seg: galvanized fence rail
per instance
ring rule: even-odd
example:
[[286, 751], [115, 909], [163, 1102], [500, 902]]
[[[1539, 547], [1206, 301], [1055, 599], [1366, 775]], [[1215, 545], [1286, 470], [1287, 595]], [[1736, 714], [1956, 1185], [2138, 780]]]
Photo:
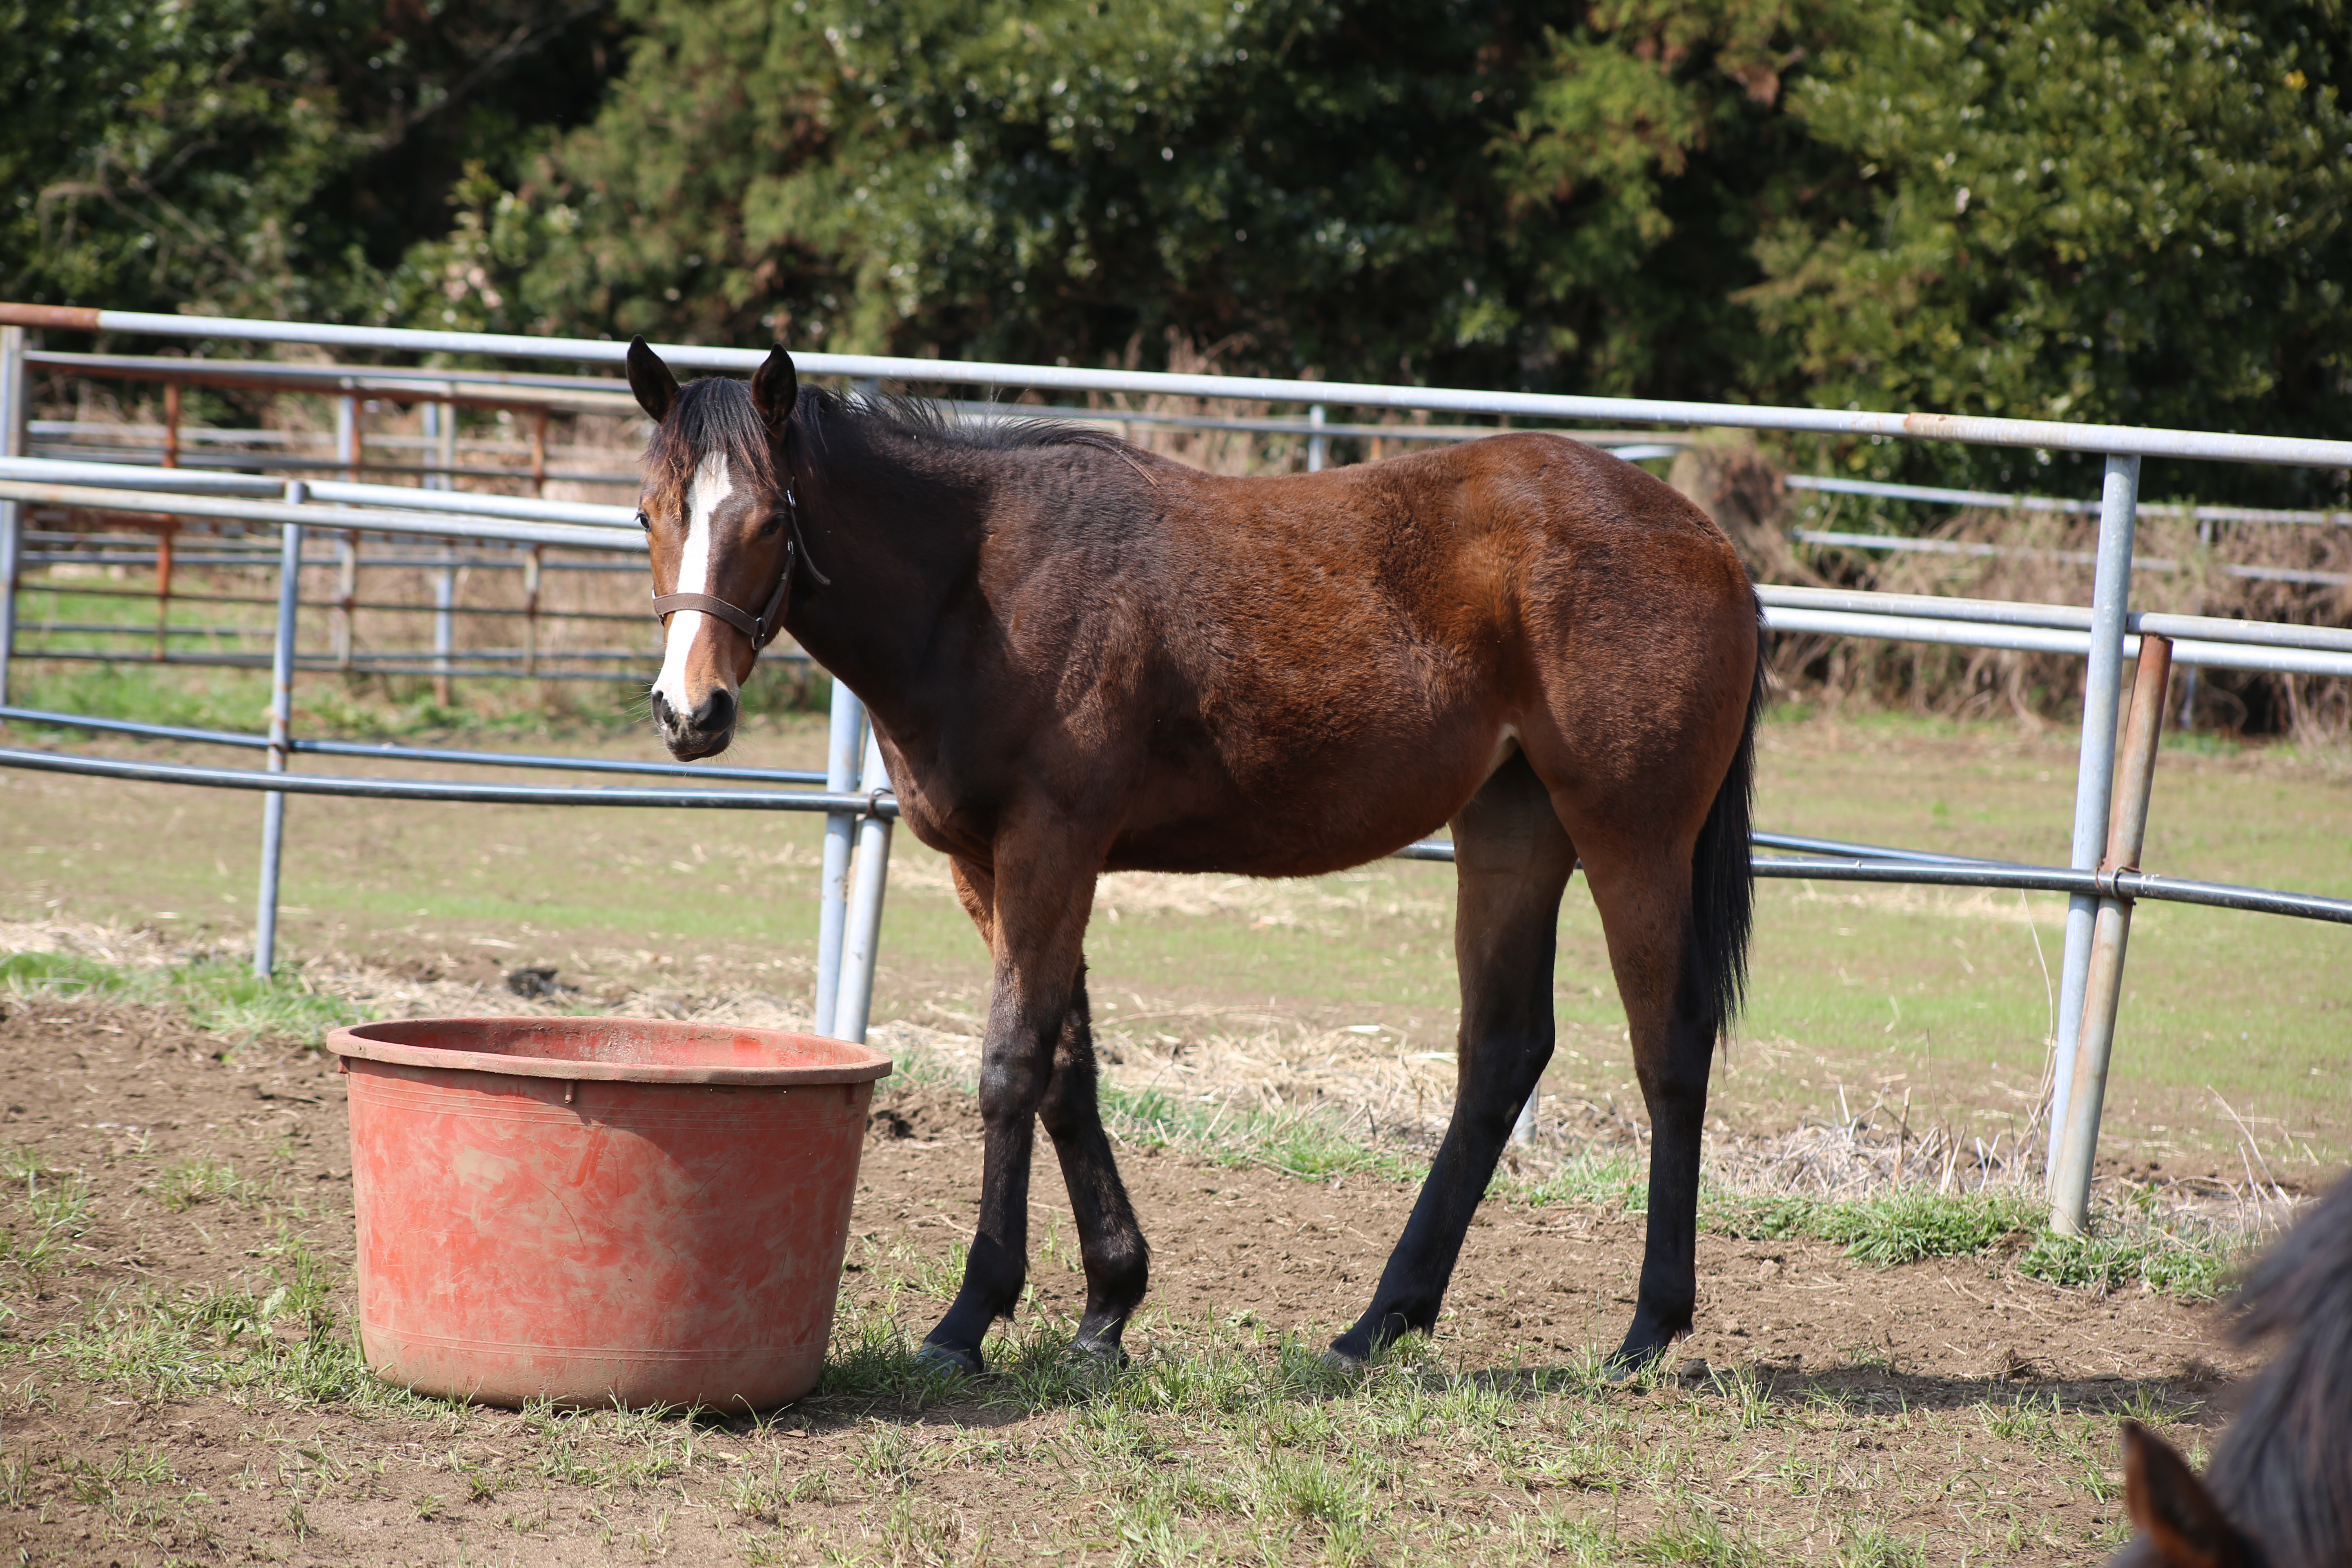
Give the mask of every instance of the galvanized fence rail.
[[[2352, 469], [2352, 442], [1944, 416], [1720, 405], [812, 353], [795, 356], [803, 375], [1227, 400], [1305, 407], [1309, 468], [1319, 467], [1336, 430], [1410, 437], [1412, 426], [1332, 426], [1325, 411], [1339, 407], [1940, 440], [2096, 454], [2105, 458], [2090, 608], [1765, 588], [1766, 618], [1774, 629], [2075, 654], [2088, 662], [2069, 866], [2012, 866], [1857, 847], [1757, 858], [1759, 875], [2065, 891], [2070, 896], [2049, 1152], [2053, 1224], [2065, 1231], [2084, 1226], [2131, 900], [2154, 898], [2335, 921], [2352, 917], [2347, 901], [2153, 877], [2131, 864], [2146, 814], [2159, 713], [2140, 714], [2125, 757], [2125, 811], [2114, 807], [2122, 665], [2136, 658], [2145, 674], [2166, 659], [2335, 677], [2352, 673], [2352, 648], [2332, 629], [2128, 613], [2140, 460], [2147, 456]], [[6, 750], [0, 764], [263, 790], [281, 809], [284, 793], [351, 793], [394, 798], [819, 810], [829, 817], [820, 910], [819, 1029], [862, 1037], [870, 999], [892, 816], [887, 777], [854, 695], [836, 685], [825, 791], [719, 791], [473, 784], [449, 780], [334, 780]], [[0, 458], [23, 457], [28, 407], [26, 327], [609, 364], [625, 353], [618, 342], [0, 305]], [[305, 498], [194, 497], [0, 477], [0, 576], [10, 589], [0, 615], [0, 702], [5, 702], [22, 501], [237, 518], [280, 524], [287, 544], [278, 655], [281, 691], [292, 677], [291, 630], [302, 525], [344, 527], [362, 510], [376, 531], [546, 542], [575, 524], [428, 512], [420, 508], [320, 508]], [[592, 390], [521, 372], [486, 386], [479, 373], [383, 372], [416, 397], [506, 406], [589, 395]], [[667, 344], [665, 358], [686, 368], [746, 372], [762, 353]], [[299, 747], [274, 716], [268, 754], [278, 768]], [[1450, 858], [1450, 846], [1426, 841], [1402, 852], [1412, 859]], [[355, 431], [341, 454], [358, 468]], [[356, 384], [333, 387], [351, 407]]]

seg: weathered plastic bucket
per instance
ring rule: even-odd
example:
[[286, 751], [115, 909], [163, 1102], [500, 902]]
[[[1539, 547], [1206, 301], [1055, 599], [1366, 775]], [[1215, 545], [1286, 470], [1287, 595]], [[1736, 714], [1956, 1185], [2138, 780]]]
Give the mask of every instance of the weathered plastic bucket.
[[832, 1326], [873, 1081], [891, 1070], [888, 1058], [847, 1041], [727, 1026], [622, 1019], [523, 1017], [383, 1022], [335, 1030], [327, 1039], [349, 1076], [362, 1342], [378, 1377], [422, 1392], [511, 1406], [540, 1396], [564, 1403], [771, 1407], [814, 1387]]

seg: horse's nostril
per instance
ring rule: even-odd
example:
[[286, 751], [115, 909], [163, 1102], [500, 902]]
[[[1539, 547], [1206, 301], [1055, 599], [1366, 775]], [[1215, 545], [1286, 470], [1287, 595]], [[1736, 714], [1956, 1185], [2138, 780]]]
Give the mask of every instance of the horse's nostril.
[[665, 729], [674, 727], [675, 712], [670, 703], [663, 694], [657, 690], [652, 693], [650, 700], [650, 711], [656, 724]]
[[722, 687], [712, 690], [697, 707], [692, 715], [692, 727], [703, 734], [721, 733], [731, 727], [735, 718], [737, 703], [735, 697]]

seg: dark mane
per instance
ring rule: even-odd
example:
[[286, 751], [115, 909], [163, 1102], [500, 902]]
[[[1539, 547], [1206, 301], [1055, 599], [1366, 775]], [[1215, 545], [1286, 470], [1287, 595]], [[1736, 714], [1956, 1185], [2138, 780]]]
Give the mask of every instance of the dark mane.
[[[794, 410], [793, 424], [804, 437], [821, 447], [831, 426], [863, 426], [933, 446], [974, 452], [1014, 452], [1081, 446], [1111, 453], [1137, 467], [1165, 462], [1160, 456], [1102, 431], [1040, 416], [965, 420], [933, 399], [908, 395], [850, 395], [803, 385]], [[775, 471], [767, 431], [744, 381], [714, 375], [684, 384], [669, 418], [656, 430], [645, 458], [648, 477], [683, 487], [701, 458], [713, 450], [726, 453], [733, 468], [772, 484]]]
[[2207, 1479], [2214, 1494], [2243, 1531], [2254, 1536], [2278, 1563], [2341, 1563], [2352, 1548], [2352, 1466], [2345, 1462], [2340, 1440], [2352, 1426], [2352, 1179], [2346, 1179], [2253, 1265], [2233, 1300], [2235, 1337], [2242, 1343], [2278, 1340], [2276, 1356], [2250, 1389], [2233, 1424], [2215, 1447]]
[[803, 386], [794, 417], [795, 426], [821, 445], [829, 425], [861, 426], [930, 446], [968, 452], [1003, 453], [1076, 447], [1092, 448], [1118, 456], [1139, 470], [1167, 461], [1162, 457], [1101, 431], [1046, 417], [964, 418], [935, 400], [910, 395], [850, 395]]
[[751, 398], [748, 383], [726, 377], [707, 377], [682, 384], [668, 417], [656, 428], [645, 458], [647, 479], [684, 488], [702, 457], [715, 451], [726, 454], [730, 468], [760, 484], [773, 485], [774, 466], [768, 431]]

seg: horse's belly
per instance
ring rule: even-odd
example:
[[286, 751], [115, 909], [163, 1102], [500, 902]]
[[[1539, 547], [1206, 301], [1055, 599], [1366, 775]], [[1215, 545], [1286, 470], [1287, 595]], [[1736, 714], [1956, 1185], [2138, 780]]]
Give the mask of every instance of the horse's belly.
[[1112, 847], [1108, 868], [1281, 876], [1318, 875], [1378, 859], [1443, 827], [1515, 748], [1517, 731], [1507, 724], [1489, 724], [1459, 737], [1425, 736], [1411, 742], [1374, 747], [1333, 747], [1290, 753], [1286, 768], [1228, 773], [1210, 783], [1188, 768], [1148, 784]]

